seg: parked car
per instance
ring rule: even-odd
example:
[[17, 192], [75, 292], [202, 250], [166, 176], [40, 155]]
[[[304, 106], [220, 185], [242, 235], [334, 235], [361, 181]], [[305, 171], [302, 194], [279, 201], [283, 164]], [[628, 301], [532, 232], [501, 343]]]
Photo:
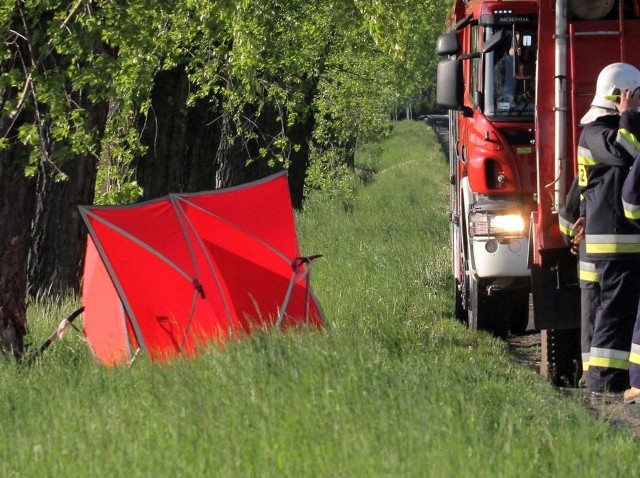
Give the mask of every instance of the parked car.
[[430, 114], [426, 115], [422, 115], [417, 118], [423, 121], [429, 125], [433, 127], [442, 128], [448, 128], [449, 123], [449, 119], [448, 115], [440, 114]]

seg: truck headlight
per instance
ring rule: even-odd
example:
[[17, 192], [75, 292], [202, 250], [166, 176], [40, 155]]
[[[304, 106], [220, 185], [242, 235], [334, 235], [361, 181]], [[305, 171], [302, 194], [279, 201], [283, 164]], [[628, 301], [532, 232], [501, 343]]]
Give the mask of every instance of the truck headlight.
[[524, 235], [525, 227], [525, 222], [523, 218], [520, 214], [498, 214], [482, 212], [472, 213], [470, 217], [470, 236], [520, 236]]

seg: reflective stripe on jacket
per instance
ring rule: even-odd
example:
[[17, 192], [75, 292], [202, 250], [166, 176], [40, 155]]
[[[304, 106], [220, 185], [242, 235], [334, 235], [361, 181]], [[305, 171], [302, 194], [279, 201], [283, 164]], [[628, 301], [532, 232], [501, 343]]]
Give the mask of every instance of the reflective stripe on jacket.
[[593, 262], [589, 262], [581, 260], [579, 262], [579, 280], [586, 282], [592, 282], [596, 283], [599, 282], [599, 275]]

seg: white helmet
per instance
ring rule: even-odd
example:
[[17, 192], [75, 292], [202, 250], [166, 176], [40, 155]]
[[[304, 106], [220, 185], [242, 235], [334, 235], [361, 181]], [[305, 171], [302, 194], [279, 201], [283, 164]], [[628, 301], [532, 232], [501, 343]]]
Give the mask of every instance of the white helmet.
[[625, 63], [614, 63], [605, 67], [600, 73], [597, 80], [596, 88], [596, 92], [590, 108], [580, 121], [581, 126], [594, 121], [599, 117], [617, 113], [614, 101], [615, 96], [619, 96], [621, 92], [628, 89], [633, 92], [636, 88], [640, 87], [640, 70], [632, 65]]

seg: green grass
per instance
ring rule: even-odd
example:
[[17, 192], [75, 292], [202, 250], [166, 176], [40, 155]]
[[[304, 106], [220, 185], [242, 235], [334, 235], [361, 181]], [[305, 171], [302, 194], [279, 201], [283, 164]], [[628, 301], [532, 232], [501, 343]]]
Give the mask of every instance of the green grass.
[[[566, 399], [532, 371], [518, 364], [504, 343], [483, 333], [472, 334], [453, 319], [447, 220], [447, 166], [432, 131], [420, 123], [399, 123], [388, 141], [359, 150], [358, 166], [367, 172], [368, 184], [359, 186], [353, 197], [328, 199], [322, 194], [312, 195], [296, 219], [304, 253], [325, 255], [313, 267], [312, 282], [330, 323], [325, 332], [263, 333], [228, 345], [224, 351], [206, 350], [198, 359], [153, 366], [143, 356], [130, 368], [107, 369], [94, 363], [79, 333], [74, 332], [51, 347], [31, 369], [21, 371], [11, 363], [1, 364], [0, 434], [0, 476], [199, 476], [442, 477], [637, 476], [639, 445], [628, 431], [615, 429], [590, 414], [577, 402]], [[30, 307], [31, 341], [37, 346], [78, 303], [71, 298], [59, 304], [41, 304]]]

